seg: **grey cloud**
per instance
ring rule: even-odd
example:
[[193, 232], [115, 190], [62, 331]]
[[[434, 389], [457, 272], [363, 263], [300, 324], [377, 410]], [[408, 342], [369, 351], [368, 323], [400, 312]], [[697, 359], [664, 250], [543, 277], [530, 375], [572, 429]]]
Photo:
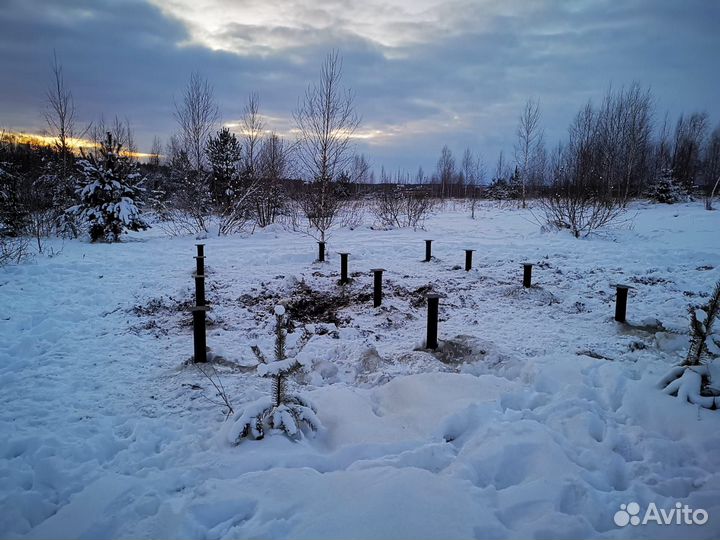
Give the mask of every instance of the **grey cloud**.
[[[479, 150], [492, 162], [501, 148], [511, 152], [516, 120], [524, 100], [531, 96], [541, 101], [548, 142], [564, 136], [569, 120], [587, 99], [599, 100], [610, 82], [617, 86], [635, 81], [652, 86], [660, 110], [705, 109], [716, 122], [720, 115], [717, 92], [720, 81], [713, 59], [720, 47], [716, 25], [720, 17], [720, 4], [696, 0], [680, 3], [667, 0], [647, 0], [575, 2], [448, 2], [415, 18], [402, 6], [379, 2], [375, 20], [354, 21], [357, 4], [346, 0], [321, 5], [289, 1], [278, 6], [278, 21], [268, 27], [227, 20], [213, 36], [241, 50], [253, 49], [252, 54], [214, 51], [200, 45], [180, 45], [192, 39], [186, 24], [139, 0], [128, 2], [74, 0], [65, 2], [9, 0], [0, 11], [0, 126], [31, 129], [42, 128], [41, 111], [53, 47], [61, 56], [81, 114], [89, 121], [100, 114], [128, 116], [136, 127], [140, 144], [147, 149], [154, 134], [166, 137], [173, 131], [172, 97], [180, 93], [190, 71], [199, 70], [213, 82], [225, 121], [239, 119], [247, 92], [258, 90], [266, 115], [287, 119], [307, 84], [316, 77], [322, 57], [329, 48], [340, 48], [344, 57], [345, 83], [356, 92], [358, 109], [367, 127], [393, 133], [378, 144], [359, 143], [378, 166], [432, 169], [441, 147], [447, 142], [458, 154], [466, 146]], [[380, 31], [407, 37], [400, 46], [384, 46], [367, 30], [374, 21]], [[258, 4], [247, 2], [242, 9], [253, 10]], [[257, 46], [269, 40], [278, 46]], [[292, 13], [292, 24], [283, 22]]]

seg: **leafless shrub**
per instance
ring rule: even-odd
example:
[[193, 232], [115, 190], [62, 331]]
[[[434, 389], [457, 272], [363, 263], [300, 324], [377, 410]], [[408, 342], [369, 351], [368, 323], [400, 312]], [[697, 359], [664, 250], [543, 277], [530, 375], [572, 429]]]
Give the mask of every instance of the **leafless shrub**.
[[465, 190], [464, 196], [468, 201], [472, 219], [475, 219], [476, 210], [482, 190], [481, 185], [485, 177], [485, 169], [484, 164], [480, 155], [474, 156], [470, 149], [466, 147], [461, 164]]
[[357, 198], [346, 201], [341, 209], [338, 220], [339, 226], [352, 230], [362, 225], [365, 216], [366, 202], [363, 198]]
[[282, 138], [273, 133], [262, 141], [257, 160], [257, 169], [259, 178], [258, 187], [253, 197], [255, 217], [258, 227], [265, 227], [275, 222], [282, 212], [286, 202], [286, 194], [283, 184], [283, 180], [286, 176], [288, 171], [288, 150]]
[[381, 171], [381, 178], [386, 181], [376, 194], [372, 210], [379, 224], [384, 227], [411, 227], [415, 229], [423, 227], [425, 219], [433, 207], [433, 201], [429, 188], [421, 185], [411, 185], [407, 183], [407, 177], [398, 172], [395, 183], [389, 183], [384, 171]]
[[625, 212], [628, 192], [625, 185], [621, 190], [608, 181], [608, 169], [603, 165], [606, 154], [602, 124], [602, 118], [589, 103], [576, 116], [570, 127], [568, 145], [558, 147], [552, 158], [550, 174], [554, 180], [552, 185], [538, 201], [538, 206], [541, 216], [536, 218], [540, 223], [553, 228], [569, 229], [575, 237], [586, 237], [594, 231], [617, 222]]
[[199, 220], [198, 217], [174, 207], [170, 206], [165, 206], [158, 214], [158, 219], [157, 226], [168, 235], [173, 236], [196, 235], [203, 235], [207, 233], [208, 221], [204, 215]]
[[159, 221], [158, 225], [162, 230], [171, 235], [176, 236], [191, 234], [207, 234], [211, 220], [211, 201], [207, 179], [207, 174], [189, 169], [172, 169], [171, 174], [178, 175], [178, 186], [166, 202], [162, 204], [158, 212]]
[[626, 210], [624, 206], [620, 200], [590, 192], [584, 193], [575, 193], [559, 190], [538, 199], [538, 208], [542, 215], [541, 222], [552, 228], [563, 229], [568, 229], [576, 238], [585, 237], [597, 230], [620, 221]]
[[55, 209], [41, 208], [33, 208], [28, 215], [28, 231], [34, 239], [38, 253], [43, 253], [45, 244], [44, 239], [48, 238], [56, 229], [58, 218], [57, 213]]
[[251, 220], [252, 197], [258, 185], [254, 183], [251, 185], [244, 185], [241, 192], [234, 197], [230, 198], [219, 210], [218, 235], [227, 235], [242, 231]]
[[0, 236], [0, 267], [10, 264], [18, 264], [29, 256], [29, 240], [25, 238], [21, 237], [16, 238]]
[[345, 201], [341, 198], [341, 194], [336, 183], [326, 182], [312, 182], [303, 186], [295, 193], [295, 203], [290, 212], [293, 230], [302, 232], [320, 241], [326, 241], [331, 229], [338, 225], [338, 219]]

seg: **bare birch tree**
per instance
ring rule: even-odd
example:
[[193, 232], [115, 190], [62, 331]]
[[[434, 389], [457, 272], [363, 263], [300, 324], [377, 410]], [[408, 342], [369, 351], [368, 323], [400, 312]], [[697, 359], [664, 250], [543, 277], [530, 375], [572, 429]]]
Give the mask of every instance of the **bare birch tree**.
[[160, 166], [162, 150], [162, 144], [160, 139], [158, 136], [154, 136], [151, 148], [148, 159], [148, 163], [153, 169], [157, 169]]
[[193, 72], [186, 87], [181, 102], [175, 102], [175, 118], [179, 125], [181, 142], [195, 170], [203, 170], [205, 163], [205, 150], [208, 138], [212, 134], [219, 119], [219, 110], [214, 98], [214, 91], [208, 81], [197, 72]]
[[538, 102], [529, 99], [526, 103], [523, 111], [520, 116], [517, 129], [517, 142], [515, 146], [515, 160], [521, 179], [521, 204], [524, 209], [526, 206], [526, 201], [527, 183], [532, 174], [533, 160], [537, 153], [543, 138], [543, 131], [540, 125], [541, 116]]
[[282, 183], [286, 177], [288, 169], [288, 150], [282, 138], [274, 133], [263, 139], [256, 159], [257, 161], [255, 170], [259, 178], [259, 184], [254, 196], [255, 217], [258, 227], [265, 227], [273, 223], [283, 210], [285, 202], [285, 194]]
[[307, 187], [299, 198], [299, 205], [312, 230], [316, 232], [320, 241], [325, 241], [327, 232], [334, 223], [342, 204], [342, 200], [333, 183], [352, 160], [352, 137], [360, 123], [360, 118], [354, 109], [354, 93], [341, 87], [342, 69], [342, 58], [336, 49], [327, 55], [322, 65], [319, 82], [309, 85], [293, 116], [299, 133], [296, 149], [298, 163], [308, 183]]
[[265, 126], [259, 111], [260, 103], [259, 96], [255, 91], [249, 94], [247, 103], [244, 108], [242, 119], [242, 138], [244, 149], [243, 163], [244, 173], [249, 179], [254, 180], [257, 174], [259, 149]]
[[688, 194], [692, 194], [698, 174], [701, 170], [702, 160], [701, 152], [707, 134], [708, 124], [708, 115], [704, 112], [692, 114], [688, 117], [681, 115], [676, 124], [674, 139], [674, 146], [672, 162], [673, 175], [676, 180], [684, 186]]
[[463, 154], [461, 165], [462, 173], [465, 179], [465, 184], [466, 196], [470, 201], [471, 218], [475, 220], [475, 216], [479, 195], [480, 185], [484, 179], [485, 172], [483, 162], [481, 156], [474, 156], [470, 149], [466, 148]]
[[59, 164], [58, 177], [63, 182], [70, 176], [73, 166], [73, 157], [70, 143], [72, 139], [83, 135], [87, 130], [80, 134], [76, 134], [76, 112], [74, 100], [71, 92], [66, 85], [62, 66], [54, 50], [51, 66], [51, 83], [46, 92], [47, 106], [44, 116], [51, 135], [56, 139], [55, 148], [59, 157]]
[[436, 177], [440, 185], [440, 193], [441, 199], [444, 199], [446, 195], [449, 195], [450, 187], [456, 175], [456, 168], [455, 159], [451, 151], [446, 144], [442, 149], [436, 165]]

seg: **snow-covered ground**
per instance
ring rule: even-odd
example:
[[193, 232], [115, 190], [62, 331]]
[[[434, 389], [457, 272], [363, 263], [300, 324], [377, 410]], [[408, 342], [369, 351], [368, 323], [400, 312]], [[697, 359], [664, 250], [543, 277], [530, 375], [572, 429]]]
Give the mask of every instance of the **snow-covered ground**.
[[[315, 263], [315, 240], [274, 227], [253, 235], [206, 239], [208, 297], [213, 306], [207, 344], [228, 362], [216, 368], [236, 410], [267, 393], [271, 382], [254, 374], [252, 344], [272, 352], [273, 305], [296, 294], [306, 295], [294, 340], [303, 324], [315, 334], [300, 355], [313, 368], [291, 386], [314, 403], [325, 430], [296, 444], [279, 435], [231, 446], [226, 440], [227, 421], [207, 379], [192, 366], [182, 365], [193, 352], [188, 307], [192, 302], [195, 238], [167, 238], [156, 228], [112, 245], [65, 242], [60, 254], [0, 271], [0, 537], [65, 538], [163, 537], [357, 538], [652, 537], [714, 538], [720, 536], [720, 413], [681, 403], [657, 389], [657, 381], [687, 351], [688, 304], [702, 302], [720, 276], [720, 212], [707, 212], [699, 205], [635, 206], [633, 227], [578, 241], [565, 232], [542, 232], [526, 212], [483, 206], [474, 222], [467, 211], [447, 209], [428, 219], [425, 231], [339, 230], [329, 239], [329, 263]], [[623, 503], [672, 510], [676, 502], [709, 512], [706, 525], [617, 527], [612, 518]], [[426, 286], [444, 295], [440, 302], [442, 352], [436, 355], [423, 351]], [[613, 321], [616, 282], [631, 284], [627, 327]], [[384, 267], [385, 298], [382, 308], [371, 307], [372, 268]], [[349, 251], [352, 284], [340, 290], [338, 251]], [[522, 289], [522, 261], [534, 262], [532, 289]], [[463, 272], [464, 248], [476, 249], [472, 272]], [[433, 238], [435, 261], [423, 263], [425, 238]], [[321, 301], [331, 297], [344, 308], [328, 314]]]

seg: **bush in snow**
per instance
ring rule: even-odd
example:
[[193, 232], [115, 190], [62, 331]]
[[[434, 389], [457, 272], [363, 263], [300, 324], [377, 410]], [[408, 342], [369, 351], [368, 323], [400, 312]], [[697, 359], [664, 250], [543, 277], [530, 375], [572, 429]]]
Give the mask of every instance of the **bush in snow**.
[[4, 236], [0, 233], [0, 267], [13, 263], [18, 264], [29, 256], [29, 241], [24, 237], [20, 237], [16, 238]]
[[24, 183], [22, 175], [17, 172], [11, 163], [0, 161], [0, 237], [18, 237], [23, 235], [26, 230], [30, 220], [29, 213], [21, 195], [22, 190], [21, 185]]
[[394, 184], [390, 178], [385, 176], [384, 170], [381, 174], [382, 187], [375, 194], [372, 209], [377, 221], [381, 227], [395, 227], [399, 228], [408, 227], [415, 229], [423, 227], [426, 217], [431, 213], [433, 205], [430, 191], [423, 186], [408, 186], [409, 179], [403, 180], [399, 173]]
[[80, 222], [86, 226], [92, 241], [101, 240], [111, 242], [118, 241], [121, 234], [129, 230], [136, 231], [148, 228], [148, 224], [142, 219], [137, 200], [144, 190], [141, 186], [143, 179], [137, 171], [136, 164], [126, 156], [121, 155], [121, 144], [113, 141], [111, 133], [107, 133], [107, 138], [100, 146], [97, 157], [93, 154], [80, 161], [82, 177], [76, 192], [80, 203], [67, 210], [70, 214], [79, 218]]
[[673, 176], [672, 169], [663, 169], [659, 178], [648, 187], [647, 195], [650, 199], [658, 203], [671, 204], [678, 202], [687, 198], [684, 188], [677, 184]]
[[516, 185], [502, 178], [494, 179], [486, 191], [486, 196], [490, 199], [500, 201], [519, 198]]
[[[272, 378], [272, 395], [249, 404], [235, 416], [229, 438], [232, 443], [237, 444], [244, 438], [262, 439], [267, 431], [278, 431], [296, 440], [303, 436], [303, 426], [316, 432], [321, 426], [313, 405], [300, 396], [288, 393], [287, 388], [287, 379], [293, 373], [301, 369], [302, 365], [295, 358], [287, 358], [285, 347], [287, 332], [284, 306], [276, 306], [275, 345], [274, 349], [275, 361], [270, 363], [258, 347], [252, 347], [260, 363], [258, 373], [262, 376]], [[297, 346], [301, 348], [306, 339]]]
[[207, 172], [193, 168], [186, 151], [175, 146], [170, 146], [169, 151], [171, 155], [168, 167], [169, 175], [166, 187], [167, 199], [160, 209], [159, 216], [161, 220], [160, 227], [171, 235], [195, 234], [201, 236], [208, 232], [213, 203], [209, 183], [210, 177]]
[[15, 139], [4, 137], [0, 133], [0, 236], [14, 238], [29, 236], [35, 237], [39, 253], [43, 251], [43, 239], [57, 230], [58, 208], [65, 208], [58, 197], [58, 178], [46, 174], [50, 169], [52, 153], [50, 149], [33, 144], [25, 146], [17, 143]]
[[661, 380], [660, 385], [664, 392], [695, 404], [708, 408], [720, 408], [720, 365], [716, 360], [720, 355], [720, 335], [714, 333], [714, 324], [720, 314], [720, 281], [715, 287], [710, 299], [706, 304], [698, 308], [693, 307], [689, 309], [691, 320], [691, 342], [686, 359], [681, 365], [674, 368]]

